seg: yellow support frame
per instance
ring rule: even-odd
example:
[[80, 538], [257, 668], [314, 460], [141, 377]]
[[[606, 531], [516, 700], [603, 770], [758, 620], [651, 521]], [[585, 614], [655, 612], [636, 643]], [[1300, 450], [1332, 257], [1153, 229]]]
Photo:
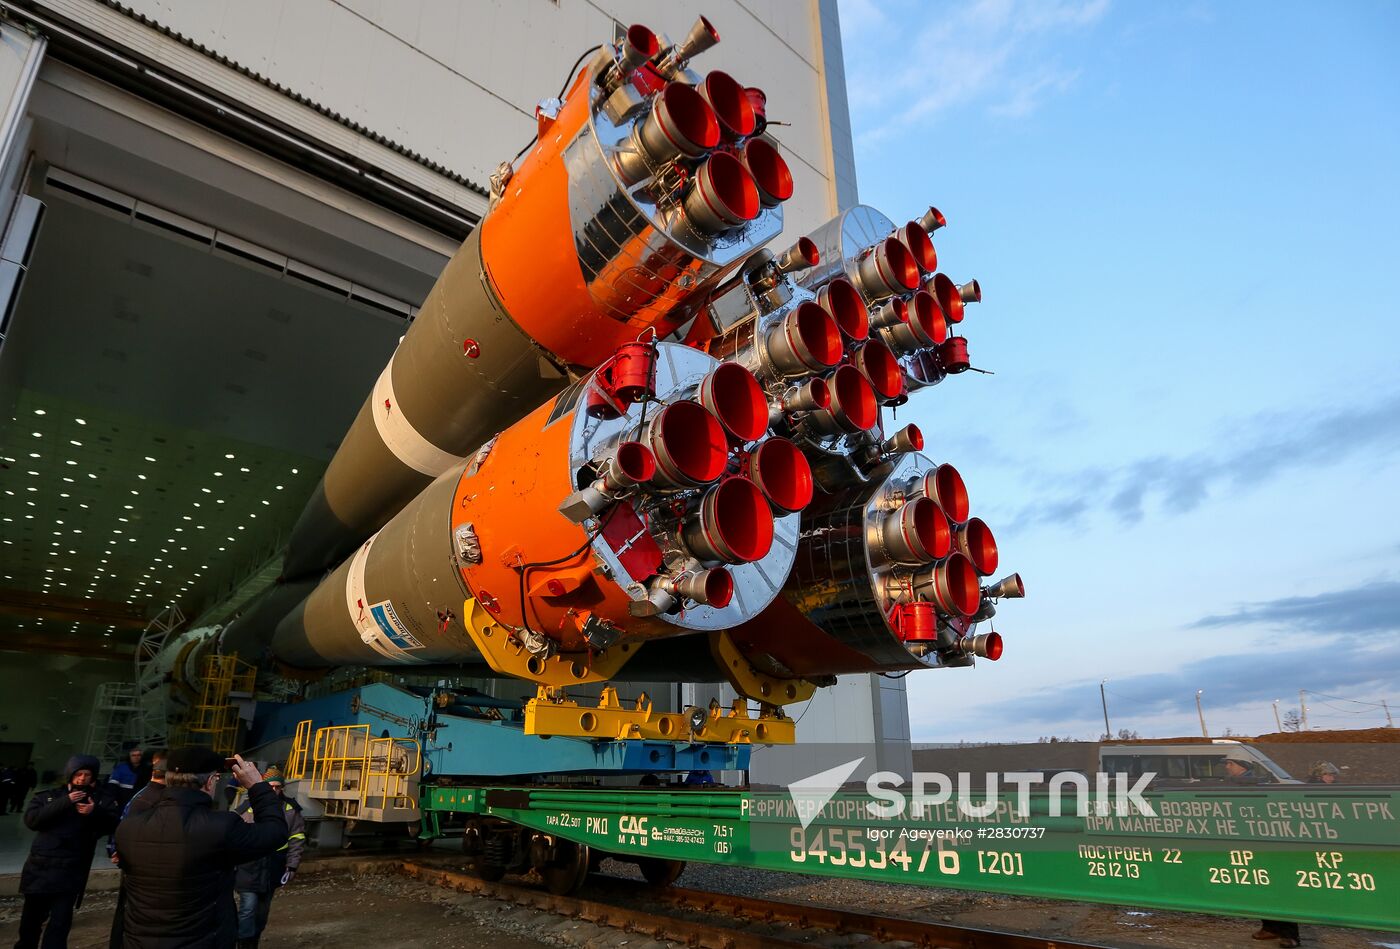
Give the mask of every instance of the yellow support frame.
[[630, 709], [623, 704], [615, 688], [604, 688], [596, 705], [586, 705], [570, 699], [558, 690], [540, 687], [536, 698], [525, 703], [524, 729], [527, 734], [592, 738], [601, 740], [622, 739], [642, 739], [733, 744], [792, 744], [795, 740], [795, 723], [774, 706], [764, 706], [757, 717], [750, 715], [745, 699], [736, 699], [728, 709], [712, 704], [705, 727], [692, 731], [687, 714], [656, 712], [648, 695], [642, 693]]
[[304, 777], [309, 759], [310, 751], [312, 719], [299, 721], [296, 727], [287, 764], [286, 776], [287, 780], [299, 780]]
[[219, 754], [233, 755], [236, 745], [239, 719], [237, 706], [229, 700], [234, 692], [252, 694], [256, 684], [256, 668], [238, 658], [237, 654], [214, 654], [205, 658], [201, 691], [198, 702], [192, 707], [192, 715], [187, 727], [189, 734], [208, 736], [210, 747]]
[[615, 678], [617, 673], [641, 646], [630, 643], [623, 643], [593, 654], [555, 654], [546, 658], [531, 654], [474, 598], [466, 598], [463, 607], [464, 625], [477, 648], [494, 671], [511, 677], [534, 682], [538, 685], [559, 688], [574, 685], [606, 682]]

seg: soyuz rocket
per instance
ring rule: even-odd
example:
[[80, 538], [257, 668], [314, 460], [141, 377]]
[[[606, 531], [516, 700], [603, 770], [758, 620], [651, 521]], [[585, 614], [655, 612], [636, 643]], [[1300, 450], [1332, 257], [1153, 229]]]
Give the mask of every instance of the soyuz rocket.
[[852, 208], [787, 246], [775, 246], [794, 178], [767, 126], [766, 96], [721, 71], [693, 72], [691, 61], [720, 38], [704, 17], [676, 44], [637, 24], [586, 62], [560, 99], [541, 106], [534, 145], [494, 174], [489, 212], [444, 269], [359, 411], [291, 535], [279, 589], [224, 632], [220, 649], [299, 671], [346, 665], [457, 669], [529, 679], [548, 687], [620, 679], [730, 682], [745, 696], [782, 705], [843, 674], [957, 666], [1001, 656], [999, 633], [973, 634], [1001, 598], [1024, 595], [1017, 574], [997, 581], [998, 545], [953, 465], [927, 457], [917, 426], [887, 430], [887, 409], [971, 367], [960, 323], [982, 289], [941, 274], [931, 235], [947, 223], [936, 208], [901, 226], [866, 205]]

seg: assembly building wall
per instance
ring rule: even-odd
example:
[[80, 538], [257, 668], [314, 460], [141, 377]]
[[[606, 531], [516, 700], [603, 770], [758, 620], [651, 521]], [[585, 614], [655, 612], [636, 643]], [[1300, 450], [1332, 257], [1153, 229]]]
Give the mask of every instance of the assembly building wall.
[[[828, 102], [825, 61], [840, 50], [835, 3], [741, 0], [657, 4], [633, 0], [525, 0], [500, 3], [464, 3], [459, 0], [257, 0], [233, 4], [179, 0], [129, 0], [131, 10], [312, 101], [477, 183], [485, 184], [492, 170], [526, 143], [534, 131], [536, 102], [556, 94], [575, 59], [593, 44], [613, 38], [614, 23], [641, 22], [678, 40], [702, 11], [718, 28], [723, 41], [695, 64], [699, 70], [722, 69], [767, 92], [772, 118], [790, 125], [774, 129], [793, 165], [796, 198], [787, 207], [789, 234], [803, 233], [825, 220], [837, 208], [838, 184], [847, 200], [855, 197], [843, 74], [838, 74], [840, 116], [833, 116]], [[846, 165], [837, 175], [836, 158]]]
[[[130, 680], [131, 663], [55, 655], [23, 655], [4, 651], [0, 656], [0, 730], [0, 741], [33, 744], [33, 759], [40, 774], [61, 770], [68, 757], [77, 751], [86, 751], [86, 741], [97, 689], [102, 682]], [[114, 762], [103, 761], [104, 773]]]

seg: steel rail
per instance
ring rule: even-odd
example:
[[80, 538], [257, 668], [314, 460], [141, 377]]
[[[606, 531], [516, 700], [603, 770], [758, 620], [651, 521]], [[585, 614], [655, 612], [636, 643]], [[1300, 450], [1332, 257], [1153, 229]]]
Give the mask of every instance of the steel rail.
[[[1105, 949], [1096, 944], [842, 910], [824, 906], [766, 900], [758, 898], [674, 887], [656, 888], [614, 877], [592, 877], [604, 895], [625, 895], [651, 903], [734, 918], [736, 926], [693, 922], [599, 900], [557, 895], [529, 887], [484, 881], [474, 876], [405, 860], [387, 862], [404, 873], [426, 882], [592, 922], [597, 925], [646, 934], [663, 941], [676, 941], [708, 949], [774, 949], [813, 944], [807, 936], [812, 932], [866, 935], [881, 942], [906, 942], [928, 949]], [[805, 932], [790, 940], [743, 931], [743, 923], [785, 923]]]

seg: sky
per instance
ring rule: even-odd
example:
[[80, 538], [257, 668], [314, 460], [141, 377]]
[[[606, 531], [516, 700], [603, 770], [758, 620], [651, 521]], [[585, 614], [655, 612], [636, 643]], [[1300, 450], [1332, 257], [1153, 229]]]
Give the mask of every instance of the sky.
[[936, 3], [839, 0], [861, 201], [902, 222], [935, 204], [950, 221], [935, 237], [942, 269], [959, 282], [977, 277], [985, 294], [962, 324], [978, 373], [952, 377], [899, 412], [924, 431], [927, 453], [964, 473], [974, 509], [997, 533], [1003, 572], [1021, 572], [1028, 598], [1003, 602], [993, 625], [1007, 640], [1002, 661], [907, 678], [914, 741], [1096, 738], [1104, 730], [1099, 685], [1104, 678], [1111, 727], [1153, 736], [1198, 734], [1196, 690], [1211, 734], [1274, 731], [1274, 699], [1285, 714], [1308, 689], [1308, 723], [1317, 728], [1383, 726], [1382, 698], [1400, 716], [1400, 5], [1381, 3], [1208, 2], [1157, 4], [1104, 0], [980, 0]]

